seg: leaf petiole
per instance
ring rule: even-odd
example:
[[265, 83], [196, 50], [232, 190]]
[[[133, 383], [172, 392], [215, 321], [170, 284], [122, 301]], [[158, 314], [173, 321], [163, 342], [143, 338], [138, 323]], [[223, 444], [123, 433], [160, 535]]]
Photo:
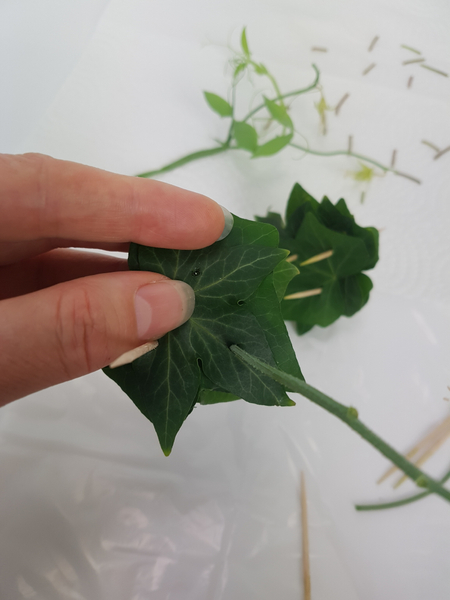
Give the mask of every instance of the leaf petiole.
[[311, 401], [320, 406], [344, 422], [393, 463], [418, 485], [427, 489], [425, 493], [435, 493], [450, 502], [450, 491], [443, 487], [441, 482], [436, 481], [424, 473], [368, 428], [359, 420], [357, 412], [354, 408], [343, 405], [301, 380], [278, 369], [254, 357], [236, 345], [232, 345], [229, 350], [241, 360], [284, 386], [290, 391], [299, 393]]
[[170, 171], [196, 160], [219, 154], [228, 150], [233, 149], [229, 144], [229, 142], [227, 142], [217, 147], [202, 150], [191, 153], [164, 166], [158, 169], [138, 174], [137, 177], [148, 178]]
[[[367, 504], [355, 505], [355, 509], [359, 511], [382, 510], [386, 509], [399, 507], [416, 502], [417, 501], [428, 496], [433, 492], [429, 491], [426, 491], [398, 500], [384, 503], [372, 504]], [[443, 484], [450, 479], [450, 469], [440, 481], [441, 484]]]
[[[272, 99], [274, 101], [282, 100], [289, 97], [296, 96], [306, 93], [316, 88], [319, 82], [320, 76], [319, 70], [315, 64], [311, 65], [315, 72], [315, 78], [313, 82], [308, 86], [304, 88], [283, 94], [281, 94]], [[262, 103], [255, 108], [246, 115], [242, 120], [244, 122], [248, 121], [252, 116], [258, 112], [266, 107], [266, 103]]]
[[291, 142], [289, 145], [292, 147], [310, 154], [320, 156], [337, 156], [341, 155], [350, 156], [367, 162], [376, 166], [385, 172], [391, 172], [396, 175], [409, 179], [415, 183], [420, 184], [420, 180], [406, 173], [401, 172], [397, 170], [382, 164], [375, 160], [361, 154], [352, 152], [351, 150], [341, 150], [325, 152], [313, 150], [310, 148], [296, 144]]

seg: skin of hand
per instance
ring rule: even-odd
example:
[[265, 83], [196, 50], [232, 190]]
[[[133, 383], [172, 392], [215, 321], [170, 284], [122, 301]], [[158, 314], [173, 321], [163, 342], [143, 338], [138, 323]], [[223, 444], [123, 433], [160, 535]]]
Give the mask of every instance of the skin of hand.
[[128, 270], [126, 259], [83, 249], [89, 248], [127, 252], [130, 241], [150, 246], [178, 249], [196, 249], [208, 246], [231, 230], [230, 214], [214, 201], [202, 195], [159, 182], [120, 175], [38, 154], [0, 155], [0, 406], [36, 391], [86, 374], [106, 366], [122, 355], [176, 328], [190, 317], [194, 308], [194, 292], [186, 283], [173, 281], [160, 274]]

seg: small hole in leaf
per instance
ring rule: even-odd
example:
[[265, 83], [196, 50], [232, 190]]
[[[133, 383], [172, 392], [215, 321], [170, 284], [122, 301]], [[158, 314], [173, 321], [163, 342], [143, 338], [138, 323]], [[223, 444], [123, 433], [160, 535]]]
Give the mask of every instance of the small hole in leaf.
[[242, 300], [238, 300], [237, 303], [238, 306], [242, 306], [245, 305], [245, 301], [241, 299]]
[[191, 273], [191, 275], [195, 277], [199, 276], [201, 272], [200, 269], [201, 268], [198, 268], [194, 269]]

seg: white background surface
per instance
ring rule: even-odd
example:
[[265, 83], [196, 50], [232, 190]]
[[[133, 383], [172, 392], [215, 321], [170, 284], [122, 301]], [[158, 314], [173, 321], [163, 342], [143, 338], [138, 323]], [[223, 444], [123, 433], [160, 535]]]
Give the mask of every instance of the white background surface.
[[[226, 124], [208, 110], [201, 93], [204, 89], [227, 96], [230, 69], [224, 68], [245, 24], [251, 49], [277, 76], [283, 91], [305, 86], [313, 79], [312, 61], [320, 67], [326, 100], [334, 106], [345, 93], [351, 94], [337, 118], [329, 112], [329, 134], [321, 136], [314, 104], [319, 95], [302, 96], [292, 107], [293, 119], [312, 147], [327, 150], [346, 148], [349, 133], [354, 137], [354, 149], [388, 164], [395, 147], [398, 168], [423, 180], [420, 186], [396, 176], [377, 178], [367, 187], [348, 176], [359, 164], [346, 158], [305, 157], [288, 149], [276, 157], [251, 161], [239, 151], [193, 164], [160, 178], [209, 195], [246, 219], [272, 208], [281, 212], [295, 180], [320, 199], [326, 193], [334, 202], [343, 195], [360, 223], [380, 228], [380, 261], [372, 275], [376, 288], [367, 307], [350, 320], [342, 319], [326, 330], [315, 329], [300, 339], [291, 334], [306, 380], [339, 400], [357, 407], [364, 422], [403, 451], [446, 415], [450, 365], [450, 153], [437, 160], [421, 140], [426, 138], [442, 148], [450, 144], [448, 109], [450, 79], [401, 62], [413, 56], [399, 45], [418, 47], [433, 67], [449, 72], [450, 7], [446, 1], [318, 1], [104, 0], [71, 2], [17, 0], [0, 3], [0, 73], [2, 78], [0, 152], [37, 151], [127, 174], [156, 168], [188, 152], [207, 147], [226, 132]], [[300, 398], [293, 409], [262, 408], [242, 403], [196, 409], [182, 428], [170, 459], [162, 457], [153, 429], [112, 381], [99, 373], [36, 394], [0, 410], [0, 594], [2, 598], [126, 600], [240, 600], [281, 597], [287, 600], [301, 598], [298, 479], [304, 469], [308, 486], [313, 600], [352, 599], [444, 600], [450, 596], [450, 509], [436, 497], [397, 510], [356, 514], [353, 503], [395, 497], [388, 484], [378, 488], [374, 483], [385, 467], [385, 460], [338, 421]], [[448, 469], [450, 443], [426, 466], [431, 475], [440, 476]], [[241, 106], [245, 113], [253, 98], [248, 87]], [[371, 54], [366, 51], [375, 34], [381, 37]], [[311, 46], [327, 46], [328, 54], [311, 52]], [[360, 74], [373, 61], [377, 65], [366, 77]], [[410, 75], [415, 75], [412, 89], [405, 87]], [[410, 483], [397, 496], [415, 490]], [[359, 202], [361, 190], [367, 191], [363, 206]]]

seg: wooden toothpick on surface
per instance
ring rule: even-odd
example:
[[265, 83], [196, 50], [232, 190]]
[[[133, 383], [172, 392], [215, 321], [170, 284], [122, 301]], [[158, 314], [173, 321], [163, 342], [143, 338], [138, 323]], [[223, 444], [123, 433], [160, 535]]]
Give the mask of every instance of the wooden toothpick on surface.
[[371, 52], [375, 46], [378, 40], [379, 40], [379, 36], [375, 36], [372, 41], [370, 45], [369, 46], [368, 51]]
[[450, 146], [447, 147], [441, 150], [434, 156], [434, 160], [438, 159], [439, 158], [444, 154], [450, 151]]
[[301, 515], [302, 537], [302, 562], [303, 584], [304, 593], [303, 600], [311, 600], [311, 584], [310, 567], [309, 544], [308, 523], [306, 485], [303, 470], [301, 473]]
[[377, 63], [373, 63], [366, 67], [362, 73], [362, 75], [366, 75], [367, 74], [374, 68], [375, 68], [376, 64]]
[[[422, 460], [423, 456], [427, 455], [432, 448], [437, 449], [436, 444], [442, 440], [445, 440], [448, 436], [450, 432], [450, 416], [448, 416], [431, 431], [425, 436], [410, 450], [405, 454], [405, 458], [410, 460], [418, 453], [422, 450], [424, 450], [424, 454], [417, 460]], [[380, 484], [392, 474], [398, 470], [396, 466], [392, 466], [380, 477], [377, 483]], [[430, 453], [427, 458], [432, 455]]]
[[395, 148], [392, 153], [390, 168], [394, 168], [396, 161], [397, 150], [396, 152]]
[[340, 110], [340, 109], [346, 100], [348, 99], [349, 95], [347, 92], [341, 99], [338, 103], [335, 108], [335, 114], [338, 115]]
[[322, 288], [315, 288], [317, 289], [312, 289], [294, 293], [288, 295], [284, 297], [284, 300], [292, 300], [305, 298], [313, 296], [318, 295], [322, 292]]

